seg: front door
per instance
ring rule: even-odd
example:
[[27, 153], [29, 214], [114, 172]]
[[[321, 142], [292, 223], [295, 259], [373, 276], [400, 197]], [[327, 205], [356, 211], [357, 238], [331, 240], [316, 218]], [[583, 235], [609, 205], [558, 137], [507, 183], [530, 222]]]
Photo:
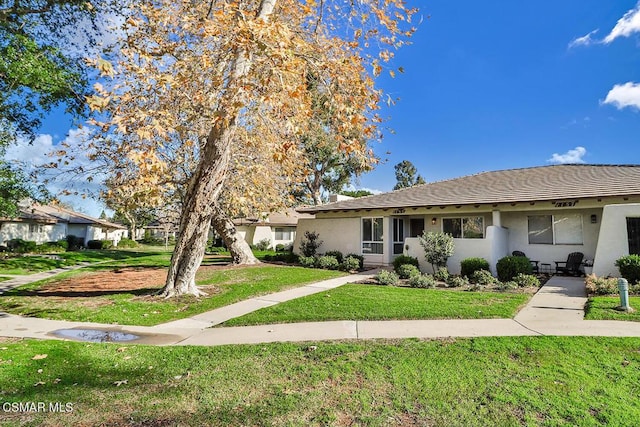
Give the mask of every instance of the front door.
[[628, 240], [629, 254], [636, 254], [640, 255], [640, 218], [627, 218], [627, 226]]

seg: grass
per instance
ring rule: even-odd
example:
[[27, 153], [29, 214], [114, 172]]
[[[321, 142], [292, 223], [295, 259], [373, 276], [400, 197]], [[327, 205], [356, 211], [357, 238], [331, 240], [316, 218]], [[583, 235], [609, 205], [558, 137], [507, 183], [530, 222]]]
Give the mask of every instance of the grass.
[[426, 341], [411, 340], [328, 343], [289, 343], [212, 347], [149, 347], [50, 341], [0, 342], [0, 409], [13, 402], [69, 403], [72, 413], [21, 413], [0, 411], [0, 423], [4, 426], [101, 425], [153, 425], [216, 426], [243, 425], [304, 426], [389, 425], [470, 426], [598, 426], [602, 425], [635, 426], [640, 418], [640, 338], [532, 337], [487, 338]]
[[54, 254], [54, 257], [31, 255], [0, 259], [0, 274], [23, 275], [36, 273], [64, 267], [71, 266], [86, 262], [94, 263], [98, 262], [124, 260], [129, 260], [142, 257], [147, 257], [153, 254], [160, 254], [161, 252], [138, 251], [124, 250], [84, 250], [75, 252], [63, 252]]
[[[343, 274], [335, 271], [308, 269], [297, 267], [261, 266], [249, 268], [237, 268], [200, 272], [196, 278], [198, 285], [203, 286], [210, 296], [198, 299], [190, 296], [169, 299], [165, 299], [152, 295], [160, 288], [126, 291], [104, 292], [89, 296], [66, 295], [62, 292], [51, 296], [36, 293], [37, 289], [49, 281], [26, 285], [7, 292], [0, 297], [0, 310], [19, 315], [64, 320], [149, 326], [191, 316], [249, 298], [274, 292], [303, 284], [337, 277]], [[126, 265], [157, 266], [169, 261], [160, 255], [128, 260]]]
[[[632, 321], [640, 322], [640, 312], [636, 311], [631, 313], [616, 310], [615, 307], [620, 306], [620, 299], [618, 296], [614, 297], [602, 296], [593, 296], [595, 297], [590, 297], [585, 308], [585, 319], [590, 320], [609, 320]], [[640, 296], [629, 297], [629, 305], [636, 310], [640, 310]]]
[[433, 319], [451, 319], [512, 318], [519, 308], [529, 300], [530, 296], [526, 294], [485, 292], [469, 292], [433, 289], [419, 289], [400, 287], [390, 287], [371, 285], [345, 285], [336, 289], [278, 304], [225, 322], [223, 326], [231, 326], [312, 321], [343, 320]]

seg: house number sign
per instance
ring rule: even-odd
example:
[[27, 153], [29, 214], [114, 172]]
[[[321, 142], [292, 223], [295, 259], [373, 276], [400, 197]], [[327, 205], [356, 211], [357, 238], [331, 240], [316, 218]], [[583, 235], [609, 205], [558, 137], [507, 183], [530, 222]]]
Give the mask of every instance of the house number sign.
[[577, 205], [578, 201], [577, 200], [575, 201], [571, 201], [555, 202], [555, 204], [554, 204], [556, 208], [567, 207], [572, 207]]
[[397, 209], [392, 212], [395, 214], [400, 214], [405, 213], [405, 209], [401, 208], [399, 209]]

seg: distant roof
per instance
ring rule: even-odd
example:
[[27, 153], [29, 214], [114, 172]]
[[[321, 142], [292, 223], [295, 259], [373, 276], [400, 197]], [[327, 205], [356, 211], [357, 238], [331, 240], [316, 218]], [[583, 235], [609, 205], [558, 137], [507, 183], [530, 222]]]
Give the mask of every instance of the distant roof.
[[58, 206], [50, 205], [42, 205], [34, 203], [28, 206], [20, 207], [20, 214], [18, 218], [13, 220], [24, 221], [30, 221], [51, 223], [62, 222], [73, 224], [98, 225], [105, 228], [120, 229], [127, 229], [123, 225], [114, 223], [101, 219], [92, 217], [88, 215], [69, 210]]
[[485, 172], [453, 179], [426, 184], [375, 195], [344, 201], [299, 209], [299, 211], [311, 213], [327, 211], [386, 208], [402, 208], [413, 207], [507, 203], [618, 196], [640, 195], [640, 165], [595, 165], [558, 165]]
[[244, 218], [238, 218], [233, 220], [235, 225], [261, 225], [266, 224], [274, 226], [296, 226], [300, 218], [313, 218], [313, 215], [304, 213], [297, 212], [295, 209], [289, 209], [284, 212], [273, 212], [266, 215], [267, 219], [254, 217]]

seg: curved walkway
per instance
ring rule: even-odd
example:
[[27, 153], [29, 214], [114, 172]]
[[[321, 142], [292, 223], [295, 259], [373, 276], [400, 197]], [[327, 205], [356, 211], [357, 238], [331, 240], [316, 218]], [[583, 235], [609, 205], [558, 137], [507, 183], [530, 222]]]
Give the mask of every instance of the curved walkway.
[[60, 321], [23, 317], [0, 313], [0, 336], [48, 339], [57, 338], [53, 333], [61, 329], [90, 329], [129, 332], [142, 337], [130, 343], [165, 345], [203, 345], [248, 344], [291, 341], [312, 341], [346, 339], [475, 337], [492, 336], [570, 335], [577, 336], [619, 336], [640, 337], [640, 322], [604, 321], [584, 321], [584, 305], [587, 300], [583, 280], [578, 278], [552, 277], [513, 319], [433, 320], [362, 321], [337, 321], [250, 326], [242, 327], [210, 328], [225, 321], [271, 305], [330, 289], [371, 276], [372, 272], [319, 282], [297, 288], [247, 300], [188, 318], [150, 327], [132, 326], [119, 326], [104, 324]]

